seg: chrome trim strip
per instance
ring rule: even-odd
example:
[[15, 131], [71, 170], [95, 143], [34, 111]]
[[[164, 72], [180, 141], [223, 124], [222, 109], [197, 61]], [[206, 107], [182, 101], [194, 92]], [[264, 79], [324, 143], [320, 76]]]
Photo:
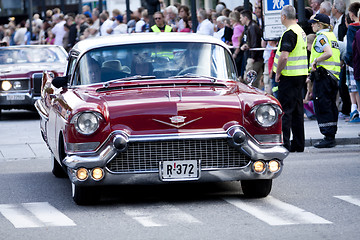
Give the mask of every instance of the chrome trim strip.
[[34, 105], [37, 111], [41, 117], [47, 121], [49, 120], [47, 119], [49, 119], [47, 114], [46, 113], [46, 112], [41, 103], [40, 100], [37, 100]]
[[195, 133], [189, 133], [181, 134], [183, 133], [177, 134], [169, 134], [149, 135], [142, 135], [130, 136], [129, 138], [129, 142], [139, 142], [154, 141], [169, 140], [190, 139], [214, 139], [225, 138], [229, 137], [227, 133], [223, 132], [224, 133], [199, 133], [201, 134]]

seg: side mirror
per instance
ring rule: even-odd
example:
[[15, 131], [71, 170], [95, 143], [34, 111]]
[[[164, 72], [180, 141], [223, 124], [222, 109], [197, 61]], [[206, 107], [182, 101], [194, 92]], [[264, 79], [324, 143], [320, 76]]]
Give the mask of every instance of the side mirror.
[[249, 86], [252, 86], [252, 83], [256, 80], [257, 76], [257, 72], [253, 70], [251, 70], [246, 73], [246, 78], [245, 80]]
[[63, 87], [63, 88], [67, 87], [68, 83], [68, 77], [66, 76], [62, 76], [64, 77], [55, 77], [52, 81], [52, 85], [56, 87], [56, 88], [60, 88]]

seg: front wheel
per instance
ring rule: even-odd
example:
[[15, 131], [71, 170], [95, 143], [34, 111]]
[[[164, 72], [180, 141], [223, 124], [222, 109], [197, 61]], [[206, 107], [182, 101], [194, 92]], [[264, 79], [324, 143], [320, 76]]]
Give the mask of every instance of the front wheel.
[[74, 201], [77, 205], [86, 205], [95, 204], [100, 201], [101, 193], [100, 189], [98, 187], [94, 187], [78, 186], [73, 183], [72, 184], [72, 197]]
[[267, 196], [271, 192], [272, 184], [272, 179], [264, 179], [259, 180], [245, 180], [241, 181], [241, 185], [243, 192], [246, 197], [253, 198], [263, 198]]

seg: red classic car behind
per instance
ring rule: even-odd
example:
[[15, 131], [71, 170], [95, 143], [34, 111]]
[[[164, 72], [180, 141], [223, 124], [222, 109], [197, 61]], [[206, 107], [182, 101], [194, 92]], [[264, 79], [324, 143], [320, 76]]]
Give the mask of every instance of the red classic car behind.
[[265, 197], [270, 193], [273, 179], [281, 173], [284, 159], [289, 152], [282, 146], [281, 123], [282, 110], [276, 99], [256, 89], [239, 82], [231, 54], [226, 45], [214, 38], [195, 34], [159, 33], [146, 33], [103, 37], [81, 41], [70, 51], [66, 75], [62, 77], [53, 78], [48, 74], [44, 74], [40, 98], [35, 105], [41, 117], [41, 134], [52, 152], [53, 172], [56, 177], [69, 176], [72, 183], [72, 197], [77, 204], [85, 204], [100, 200], [102, 185], [162, 183], [176, 181], [199, 181], [204, 182], [241, 181], [243, 193], [250, 197]]
[[37, 99], [40, 99], [40, 94], [42, 74], [43, 71], [48, 71], [53, 76], [57, 76], [62, 75], [65, 69], [67, 54], [64, 48], [58, 46], [40, 45], [28, 45], [26, 46], [20, 46], [0, 47], [0, 115], [2, 109], [34, 109], [34, 104]]

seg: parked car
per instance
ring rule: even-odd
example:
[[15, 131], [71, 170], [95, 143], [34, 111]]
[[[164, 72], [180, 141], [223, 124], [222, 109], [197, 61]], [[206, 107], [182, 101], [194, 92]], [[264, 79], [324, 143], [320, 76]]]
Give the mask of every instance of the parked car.
[[70, 52], [65, 76], [54, 78], [48, 74], [44, 75], [41, 92], [41, 99], [36, 102], [36, 107], [41, 117], [41, 133], [52, 154], [53, 174], [58, 177], [69, 176], [72, 184], [72, 197], [77, 204], [85, 204], [100, 200], [101, 186], [124, 184], [152, 184], [185, 181], [208, 182], [231, 181], [241, 181], [243, 193], [250, 197], [265, 197], [270, 193], [273, 179], [280, 175], [283, 167], [283, 160], [289, 153], [282, 145], [281, 122], [282, 110], [278, 101], [273, 97], [257, 89], [239, 82], [231, 53], [226, 45], [212, 37], [195, 34], [169, 33], [145, 33], [102, 37], [80, 41]]
[[37, 99], [40, 99], [41, 82], [43, 71], [47, 71], [53, 77], [62, 75], [65, 69], [64, 65], [66, 64], [67, 54], [64, 48], [58, 46], [40, 45], [28, 45], [24, 46], [20, 46], [0, 47], [0, 114], [2, 109], [34, 109], [34, 104]]

